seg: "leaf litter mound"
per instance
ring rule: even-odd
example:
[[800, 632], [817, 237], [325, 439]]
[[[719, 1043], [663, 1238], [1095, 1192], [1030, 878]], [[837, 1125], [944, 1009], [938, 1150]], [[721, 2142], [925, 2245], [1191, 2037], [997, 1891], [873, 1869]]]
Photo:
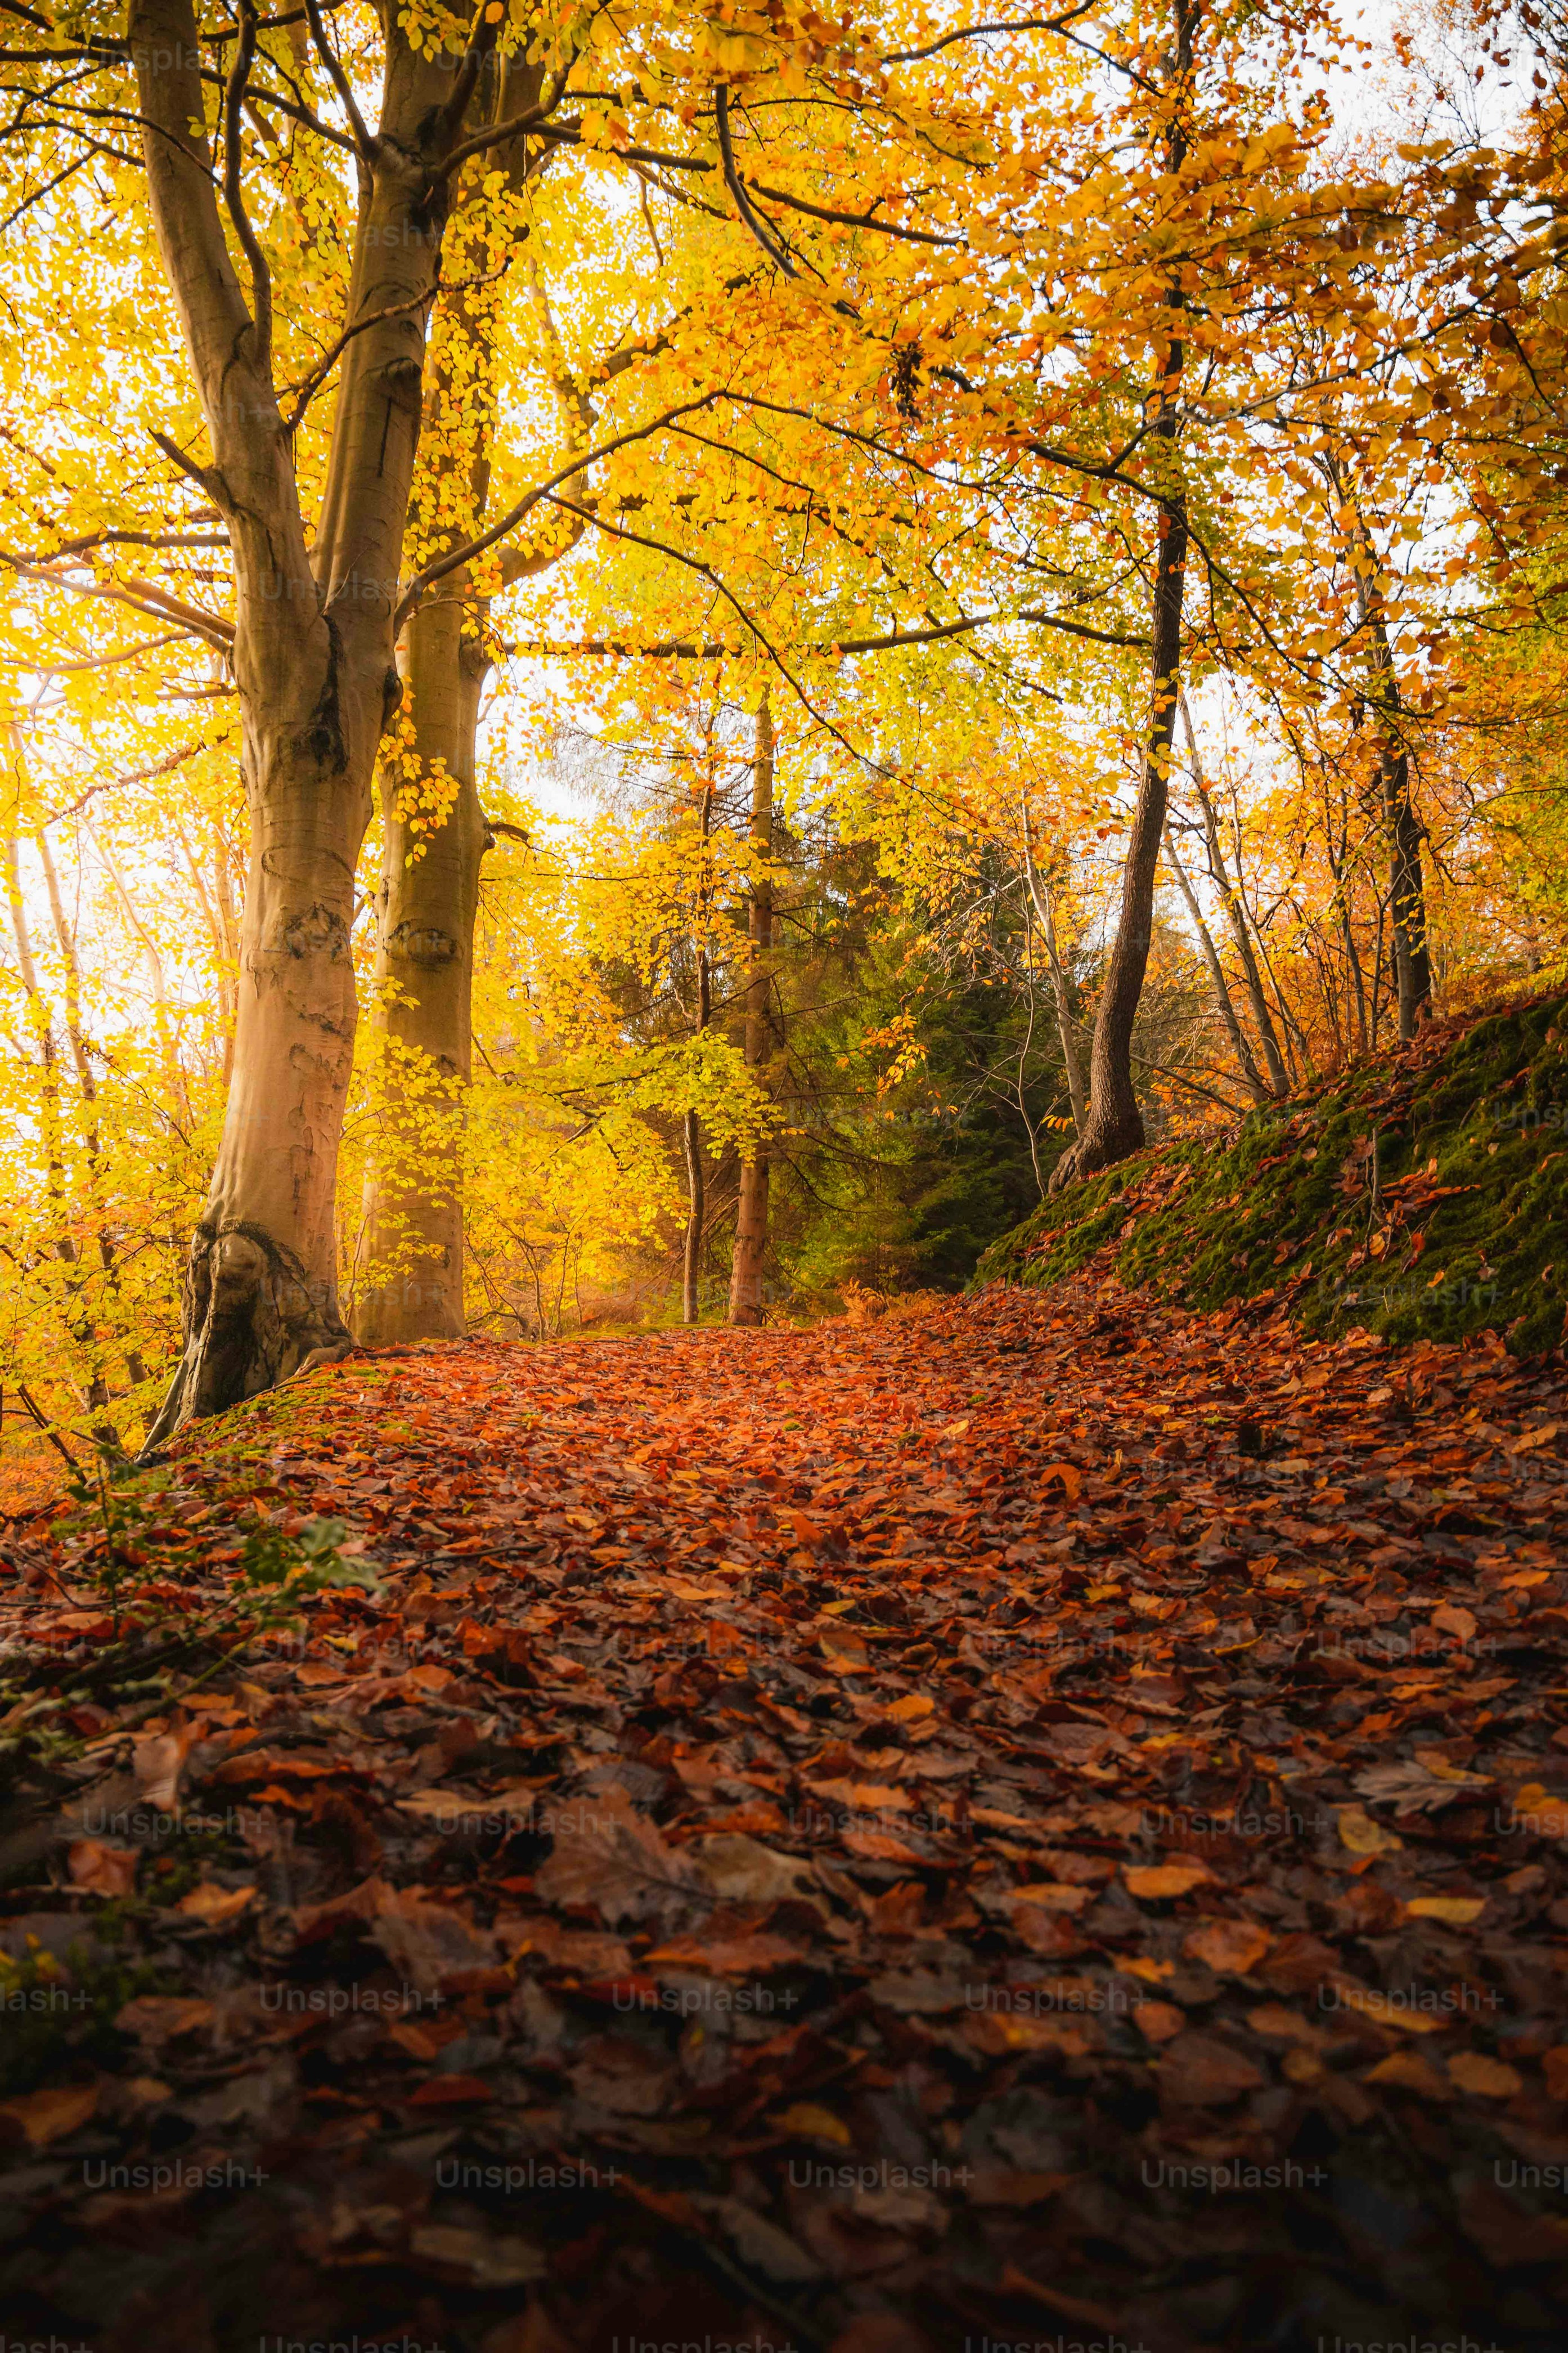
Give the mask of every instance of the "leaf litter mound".
[[[355, 1356], [185, 1437], [128, 1538], [79, 1514], [12, 1525], [3, 1602], [13, 1773], [0, 1862], [0, 2297], [13, 2335], [223, 2353], [273, 2337], [531, 2353], [668, 2340], [865, 2353], [1118, 2342], [1150, 2353], [1466, 2337], [1510, 2353], [1554, 2347], [1568, 2274], [1568, 2033], [1563, 2020], [1568, 1784], [1563, 1366], [1482, 1340], [1394, 1352], [1366, 1332], [1313, 1342], [1266, 1310], [1188, 1314], [1101, 1279], [1048, 1292], [996, 1289], [921, 1315], [790, 1332], [672, 1334], [530, 1350], [480, 1343]], [[293, 1613], [129, 1683], [82, 1680], [126, 1635], [103, 1599], [106, 1559], [157, 1624], [218, 1626], [247, 1561], [293, 1538], [318, 1565]], [[39, 1735], [39, 1693], [69, 1719]]]

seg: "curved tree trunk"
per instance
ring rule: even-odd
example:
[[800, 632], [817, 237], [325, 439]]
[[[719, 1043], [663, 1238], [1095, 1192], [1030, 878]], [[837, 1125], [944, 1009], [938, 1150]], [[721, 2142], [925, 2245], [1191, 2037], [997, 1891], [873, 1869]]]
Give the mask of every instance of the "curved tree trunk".
[[[734, 1325], [753, 1326], [762, 1323], [763, 1268], [767, 1236], [770, 1155], [764, 1145], [742, 1161], [737, 1223], [731, 1271], [729, 1321]], [[772, 988], [773, 893], [771, 881], [761, 874], [753, 883], [749, 916], [751, 967], [746, 988], [744, 1051], [747, 1066], [759, 1079], [771, 1053], [770, 998]], [[770, 703], [765, 690], [756, 712], [750, 844], [755, 856], [765, 861], [772, 858], [774, 733]]]
[[[1180, 664], [1183, 588], [1188, 533], [1184, 501], [1177, 495], [1163, 500], [1155, 584], [1152, 702], [1143, 767], [1123, 874], [1120, 919], [1100, 1002], [1091, 1049], [1089, 1103], [1079, 1135], [1058, 1162], [1049, 1180], [1050, 1193], [1131, 1155], [1142, 1146], [1146, 1135], [1132, 1077], [1131, 1038], [1152, 940], [1153, 892], [1164, 829]], [[1161, 423], [1171, 420], [1167, 439], [1174, 438], [1174, 417], [1168, 406]]]
[[[1180, 473], [1178, 399], [1185, 351], [1179, 326], [1184, 298], [1173, 281], [1167, 298], [1171, 323], [1168, 342], [1158, 348], [1151, 444], [1163, 461], [1153, 596], [1151, 704], [1141, 779], [1124, 867], [1117, 934], [1107, 965], [1091, 1047], [1089, 1106], [1079, 1134], [1051, 1172], [1050, 1193], [1131, 1155], [1142, 1147], [1146, 1134], [1132, 1077], [1131, 1038], [1151, 946], [1155, 881], [1164, 830], [1181, 673], [1183, 603], [1190, 522]], [[1174, 0], [1175, 44], [1166, 61], [1167, 94], [1172, 105], [1164, 142], [1169, 170], [1178, 173], [1188, 153], [1181, 94], [1191, 72], [1198, 0]]]

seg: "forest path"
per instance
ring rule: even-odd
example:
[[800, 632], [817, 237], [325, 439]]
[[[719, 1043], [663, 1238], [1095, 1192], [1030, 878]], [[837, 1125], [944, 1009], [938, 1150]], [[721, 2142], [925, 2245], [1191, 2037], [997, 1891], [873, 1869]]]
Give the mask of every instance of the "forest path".
[[[67, 2329], [96, 2353], [228, 2353], [276, 2336], [510, 2353], [667, 2342], [897, 2353], [1119, 2341], [1159, 2353], [1414, 2336], [1545, 2353], [1568, 2265], [1563, 2199], [1529, 2182], [1568, 2157], [1565, 1539], [1562, 1373], [1482, 1346], [1395, 1355], [1374, 1345], [1313, 1345], [1253, 1311], [1201, 1318], [1087, 1283], [1068, 1293], [991, 1292], [926, 1314], [795, 1332], [672, 1334], [531, 1349], [478, 1344], [356, 1356], [183, 1440], [163, 1507], [173, 1579], [212, 1577], [213, 1534], [258, 1501], [284, 1527], [331, 1514], [380, 1566], [381, 1590], [324, 1595], [309, 1624], [128, 1734], [118, 1761], [158, 1820], [74, 1815], [49, 1862], [4, 1891], [5, 1947], [61, 1952], [95, 2021], [9, 2083], [0, 2297], [24, 2337]], [[35, 1530], [22, 1632], [51, 1637]]]

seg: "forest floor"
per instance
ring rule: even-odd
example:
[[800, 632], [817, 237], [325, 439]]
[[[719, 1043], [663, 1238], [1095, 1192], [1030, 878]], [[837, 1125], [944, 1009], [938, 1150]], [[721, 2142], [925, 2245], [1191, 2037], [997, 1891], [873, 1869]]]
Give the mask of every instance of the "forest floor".
[[[185, 1436], [157, 1485], [9, 1527], [0, 1601], [14, 1757], [0, 1882], [0, 2298], [9, 2335], [108, 2353], [270, 2353], [273, 2339], [448, 2353], [624, 2353], [651, 2345], [853, 2353], [1347, 2348], [1373, 2341], [1548, 2353], [1568, 2299], [1568, 1425], [1561, 1357], [1520, 1363], [1490, 1337], [1399, 1351], [1363, 1333], [1311, 1343], [1267, 1310], [1160, 1307], [1092, 1271], [1054, 1292], [994, 1289], [925, 1314], [795, 1332], [676, 1334], [533, 1349], [478, 1344], [359, 1356]], [[301, 1623], [223, 1648], [289, 1544], [330, 1576]], [[113, 1679], [134, 1653], [163, 1680]]]

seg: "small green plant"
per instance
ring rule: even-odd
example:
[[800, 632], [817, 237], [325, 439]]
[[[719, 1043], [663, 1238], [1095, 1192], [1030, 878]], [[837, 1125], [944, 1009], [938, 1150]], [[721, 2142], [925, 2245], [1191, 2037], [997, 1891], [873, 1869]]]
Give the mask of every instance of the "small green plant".
[[255, 1641], [297, 1626], [303, 1607], [322, 1591], [348, 1587], [379, 1589], [373, 1567], [340, 1551], [348, 1532], [343, 1521], [316, 1515], [289, 1529], [251, 1512], [203, 1555], [188, 1531], [168, 1524], [170, 1473], [159, 1471], [114, 1480], [100, 1468], [72, 1488], [79, 1509], [62, 1524], [60, 1534], [81, 1543], [74, 1578], [101, 1597], [110, 1620], [108, 1639], [89, 1636], [65, 1649], [42, 1644], [13, 1651], [0, 1678], [0, 1787], [27, 1769], [68, 1767], [100, 1726], [83, 1723], [83, 1711], [107, 1711], [119, 1730], [168, 1706], [240, 1658]]
[[121, 2063], [128, 2044], [113, 2023], [127, 2002], [142, 1995], [173, 1990], [170, 1981], [152, 1967], [110, 1955], [90, 1959], [84, 1946], [72, 1946], [63, 1962], [30, 1939], [28, 1950], [18, 1957], [0, 1952], [0, 2095], [13, 2097], [58, 2080], [76, 2067], [101, 2069]]

